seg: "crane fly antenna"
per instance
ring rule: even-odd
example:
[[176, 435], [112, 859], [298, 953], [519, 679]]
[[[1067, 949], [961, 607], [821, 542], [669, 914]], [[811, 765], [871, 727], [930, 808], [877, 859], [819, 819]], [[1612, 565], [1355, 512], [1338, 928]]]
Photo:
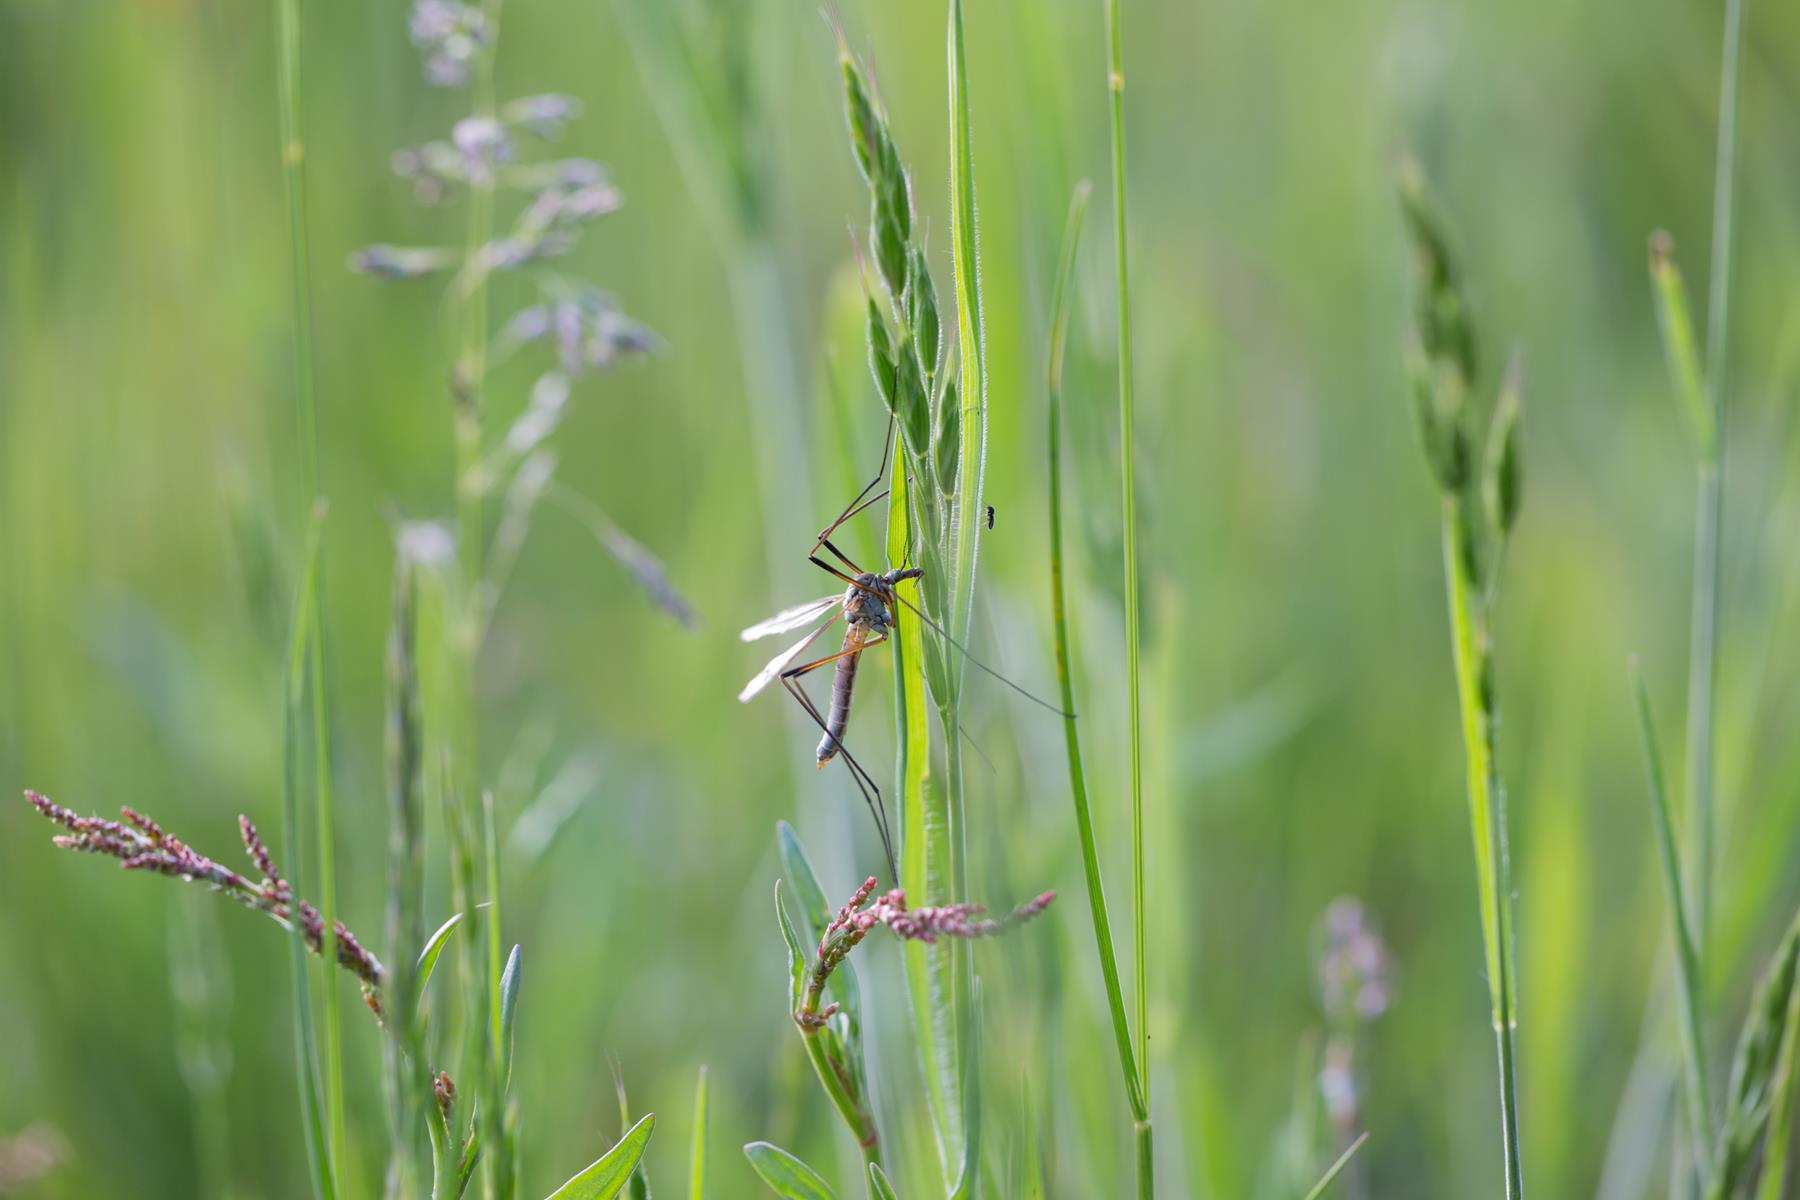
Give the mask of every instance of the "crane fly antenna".
[[972, 655], [965, 646], [929, 617], [917, 606], [896, 592], [893, 598], [914, 613], [922, 622], [960, 652], [968, 662], [1040, 707], [1065, 718], [1074, 718], [1076, 714], [1062, 709], [1039, 697], [983, 663]]

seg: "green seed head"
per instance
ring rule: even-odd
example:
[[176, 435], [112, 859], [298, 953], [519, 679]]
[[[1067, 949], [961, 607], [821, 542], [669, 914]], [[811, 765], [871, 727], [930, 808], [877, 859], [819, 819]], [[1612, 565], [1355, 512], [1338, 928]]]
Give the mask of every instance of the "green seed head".
[[1521, 369], [1516, 357], [1510, 366], [1497, 399], [1487, 440], [1483, 482], [1483, 496], [1489, 523], [1501, 538], [1508, 535], [1516, 521], [1522, 501], [1522, 477], [1518, 437], [1521, 382]]
[[934, 464], [941, 491], [946, 497], [955, 494], [960, 452], [960, 407], [955, 386], [953, 382], [947, 384], [939, 404], [934, 455]]

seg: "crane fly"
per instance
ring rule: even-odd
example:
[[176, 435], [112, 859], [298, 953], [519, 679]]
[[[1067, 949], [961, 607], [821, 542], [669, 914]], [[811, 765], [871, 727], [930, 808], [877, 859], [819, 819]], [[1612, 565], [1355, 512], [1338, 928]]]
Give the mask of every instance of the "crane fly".
[[[885, 476], [894, 430], [891, 420], [880, 470], [843, 511], [820, 535], [808, 555], [808, 561], [844, 583], [843, 589], [782, 611], [741, 631], [741, 640], [751, 641], [800, 629], [818, 620], [811, 632], [770, 660], [737, 696], [746, 703], [777, 679], [823, 733], [814, 755], [819, 769], [837, 757], [843, 759], [875, 821], [891, 874], [898, 880], [891, 836], [879, 785], [843, 744], [862, 652], [888, 640], [903, 606], [964, 656], [966, 660], [1039, 705], [1064, 716], [1062, 711], [979, 662], [955, 638], [896, 590], [901, 583], [923, 577], [923, 569], [905, 565], [883, 572], [865, 571], [830, 541], [838, 528], [885, 497], [888, 489], [875, 490]], [[828, 665], [834, 666], [830, 704], [823, 715], [799, 681], [806, 675]], [[846, 623], [841, 649], [803, 662], [807, 652], [840, 618]], [[828, 551], [839, 563], [835, 564], [820, 556]]]

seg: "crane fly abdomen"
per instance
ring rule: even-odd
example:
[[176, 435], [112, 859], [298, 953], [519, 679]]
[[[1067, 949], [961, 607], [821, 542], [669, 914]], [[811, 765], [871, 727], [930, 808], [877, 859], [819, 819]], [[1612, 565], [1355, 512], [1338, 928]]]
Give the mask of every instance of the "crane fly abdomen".
[[[846, 728], [861, 651], [859, 649], [838, 659], [834, 671], [831, 700], [828, 711], [825, 732], [816, 750], [817, 766], [822, 767], [837, 755]], [[857, 628], [853, 626], [846, 636], [846, 649], [852, 644], [860, 645]]]

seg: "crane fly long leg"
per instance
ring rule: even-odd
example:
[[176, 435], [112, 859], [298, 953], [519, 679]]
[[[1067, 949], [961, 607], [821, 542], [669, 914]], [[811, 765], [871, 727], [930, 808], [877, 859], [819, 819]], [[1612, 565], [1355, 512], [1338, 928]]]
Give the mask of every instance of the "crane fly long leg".
[[844, 523], [878, 500], [879, 496], [864, 500], [886, 475], [895, 433], [897, 419], [892, 414], [883, 443], [883, 454], [879, 468], [874, 476], [826, 529], [819, 536], [819, 542], [815, 544], [814, 551]]
[[888, 639], [884, 636], [783, 671], [780, 676], [784, 686], [822, 731], [832, 747], [833, 756], [842, 757], [851, 773], [877, 826], [892, 877], [897, 884], [897, 866], [891, 842], [891, 833], [879, 787], [869, 773], [853, 756], [838, 735], [832, 733], [828, 723], [799, 683], [801, 677], [821, 667], [855, 655]]
[[914, 613], [920, 621], [960, 652], [967, 661], [1027, 699], [1041, 707], [1067, 719], [1076, 715], [1066, 711], [1032, 693], [974, 657], [965, 646], [929, 617], [917, 606], [899, 595], [896, 590], [894, 599]]

